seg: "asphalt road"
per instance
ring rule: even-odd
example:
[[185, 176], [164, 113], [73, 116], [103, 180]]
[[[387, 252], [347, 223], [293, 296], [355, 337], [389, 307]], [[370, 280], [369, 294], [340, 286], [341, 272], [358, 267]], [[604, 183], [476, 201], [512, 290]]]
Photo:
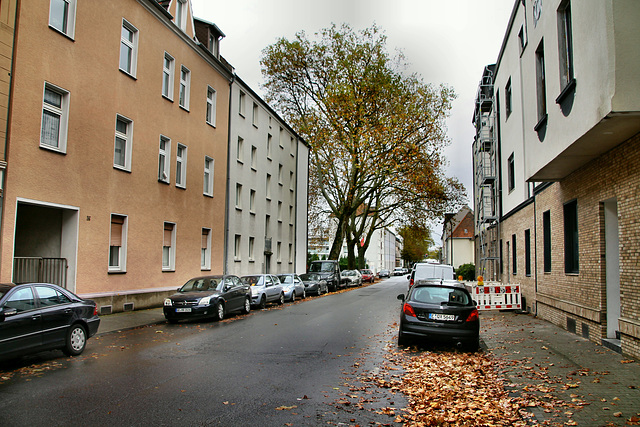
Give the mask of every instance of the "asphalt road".
[[[386, 279], [373, 285], [269, 309], [231, 317], [221, 322], [191, 322], [174, 325], [163, 324], [92, 338], [82, 356], [68, 359], [59, 352], [47, 352], [23, 360], [0, 372], [0, 426], [151, 425], [213, 425], [234, 426], [331, 425], [375, 422], [390, 423], [390, 416], [343, 407], [335, 402], [346, 393], [353, 393], [355, 377], [375, 373], [383, 363], [387, 346], [393, 344], [399, 304], [395, 297], [406, 290], [406, 277]], [[376, 395], [374, 399], [383, 406], [401, 397]]]

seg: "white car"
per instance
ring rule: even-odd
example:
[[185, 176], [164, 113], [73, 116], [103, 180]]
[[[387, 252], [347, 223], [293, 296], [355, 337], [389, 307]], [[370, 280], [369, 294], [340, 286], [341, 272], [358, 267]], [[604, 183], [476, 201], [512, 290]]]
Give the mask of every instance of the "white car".
[[362, 274], [357, 270], [345, 270], [341, 272], [341, 280], [345, 285], [346, 287], [353, 286], [362, 286]]

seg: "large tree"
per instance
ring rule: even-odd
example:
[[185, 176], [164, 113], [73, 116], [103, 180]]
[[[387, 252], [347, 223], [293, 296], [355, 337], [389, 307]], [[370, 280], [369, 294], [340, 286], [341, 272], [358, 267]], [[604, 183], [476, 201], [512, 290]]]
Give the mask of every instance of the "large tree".
[[375, 25], [357, 33], [347, 25], [333, 25], [317, 34], [315, 40], [309, 40], [304, 32], [297, 33], [291, 41], [283, 37], [264, 49], [261, 61], [267, 99], [309, 144], [311, 149], [310, 170], [310, 212], [326, 213], [335, 220], [337, 227], [329, 257], [337, 260], [345, 238], [349, 249], [349, 267], [356, 267], [356, 249], [362, 265], [364, 253], [374, 231], [398, 221], [425, 223], [459, 202], [464, 190], [459, 182], [444, 175], [445, 160], [441, 149], [448, 143], [445, 124], [455, 93], [450, 87], [425, 84], [418, 75], [409, 73], [401, 52], [391, 58], [386, 49], [386, 37]]

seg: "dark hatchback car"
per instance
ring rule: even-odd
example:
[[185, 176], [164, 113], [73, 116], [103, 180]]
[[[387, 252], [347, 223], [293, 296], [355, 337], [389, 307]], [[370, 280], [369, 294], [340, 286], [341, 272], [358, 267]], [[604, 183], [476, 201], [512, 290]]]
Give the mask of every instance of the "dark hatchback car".
[[0, 284], [0, 359], [8, 359], [42, 351], [60, 349], [69, 356], [79, 355], [84, 351], [88, 338], [96, 334], [100, 323], [95, 302], [83, 299], [71, 292], [54, 284], [40, 283], [27, 283], [25, 284]]
[[169, 323], [175, 323], [181, 319], [211, 318], [222, 320], [226, 314], [237, 311], [247, 314], [251, 308], [251, 296], [249, 287], [242, 282], [239, 277], [231, 275], [217, 275], [192, 278], [179, 288], [176, 293], [165, 299], [163, 309], [164, 315]]
[[479, 345], [479, 313], [470, 294], [466, 289], [456, 286], [433, 283], [415, 284], [408, 292], [406, 296], [402, 294], [397, 297], [403, 302], [400, 317], [398, 345], [407, 345], [411, 339], [419, 340], [426, 343], [449, 343], [473, 351], [477, 350]]

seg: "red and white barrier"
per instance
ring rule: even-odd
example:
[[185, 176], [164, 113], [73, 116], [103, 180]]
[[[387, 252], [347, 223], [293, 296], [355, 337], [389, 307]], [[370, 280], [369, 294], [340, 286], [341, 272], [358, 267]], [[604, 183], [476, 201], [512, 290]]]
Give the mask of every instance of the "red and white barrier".
[[520, 285], [516, 284], [484, 283], [480, 283], [472, 286], [472, 295], [477, 304], [478, 310], [511, 309], [522, 309]]

